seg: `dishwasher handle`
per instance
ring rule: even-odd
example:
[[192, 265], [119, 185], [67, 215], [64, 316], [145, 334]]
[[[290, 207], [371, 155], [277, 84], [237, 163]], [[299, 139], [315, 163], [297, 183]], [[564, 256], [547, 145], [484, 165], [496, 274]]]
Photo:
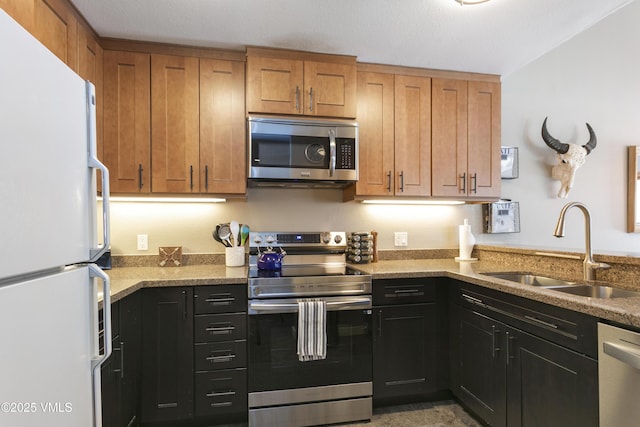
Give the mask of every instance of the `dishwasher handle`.
[[640, 370], [640, 347], [629, 343], [622, 344], [618, 342], [604, 341], [603, 344], [603, 349], [604, 353], [636, 369]]

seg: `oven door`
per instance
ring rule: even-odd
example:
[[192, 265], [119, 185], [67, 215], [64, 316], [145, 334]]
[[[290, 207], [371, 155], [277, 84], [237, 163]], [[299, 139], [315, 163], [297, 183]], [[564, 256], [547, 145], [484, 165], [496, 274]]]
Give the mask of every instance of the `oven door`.
[[296, 299], [260, 300], [249, 301], [249, 392], [258, 392], [365, 382], [372, 381], [372, 316], [370, 296], [356, 296], [354, 297], [331, 297], [323, 298], [327, 303], [326, 329], [327, 337], [327, 346], [326, 359], [302, 362], [298, 360], [297, 345], [298, 306]]

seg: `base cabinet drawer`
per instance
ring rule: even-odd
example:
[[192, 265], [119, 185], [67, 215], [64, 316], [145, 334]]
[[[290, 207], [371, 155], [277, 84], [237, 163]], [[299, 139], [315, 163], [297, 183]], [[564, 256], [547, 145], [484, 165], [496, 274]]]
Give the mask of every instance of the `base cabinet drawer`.
[[200, 343], [195, 345], [195, 371], [205, 371], [223, 369], [242, 368], [247, 366], [247, 356], [246, 341], [229, 341], [231, 342], [208, 343]]
[[238, 369], [220, 370], [208, 372], [196, 372], [195, 377], [195, 415], [200, 416], [225, 415], [238, 413], [247, 409], [247, 369]]
[[247, 332], [247, 322], [245, 313], [228, 313], [222, 314], [196, 315], [194, 323], [194, 342], [199, 343], [241, 340], [246, 339]]

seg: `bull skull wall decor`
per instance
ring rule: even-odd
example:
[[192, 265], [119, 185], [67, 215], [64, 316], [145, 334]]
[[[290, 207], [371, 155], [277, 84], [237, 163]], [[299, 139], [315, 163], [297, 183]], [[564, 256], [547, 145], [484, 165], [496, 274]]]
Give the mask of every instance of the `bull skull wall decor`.
[[561, 186], [557, 196], [561, 198], [566, 198], [573, 185], [574, 180], [577, 169], [585, 163], [586, 157], [596, 146], [597, 142], [596, 136], [590, 125], [586, 123], [590, 136], [588, 143], [581, 146], [574, 144], [563, 143], [551, 136], [547, 130], [546, 124], [548, 119], [546, 117], [542, 126], [542, 138], [548, 146], [557, 152], [558, 160], [558, 164], [552, 168], [552, 179], [561, 181]]

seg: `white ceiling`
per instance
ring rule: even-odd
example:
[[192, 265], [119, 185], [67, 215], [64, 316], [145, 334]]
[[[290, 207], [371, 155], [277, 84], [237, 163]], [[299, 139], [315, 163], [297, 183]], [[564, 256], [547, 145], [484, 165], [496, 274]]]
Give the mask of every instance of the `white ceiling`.
[[453, 0], [71, 0], [100, 36], [240, 50], [249, 45], [292, 49], [326, 53], [354, 55], [361, 62], [366, 62], [507, 75], [549, 51], [633, 0], [492, 0], [486, 3], [462, 6]]

